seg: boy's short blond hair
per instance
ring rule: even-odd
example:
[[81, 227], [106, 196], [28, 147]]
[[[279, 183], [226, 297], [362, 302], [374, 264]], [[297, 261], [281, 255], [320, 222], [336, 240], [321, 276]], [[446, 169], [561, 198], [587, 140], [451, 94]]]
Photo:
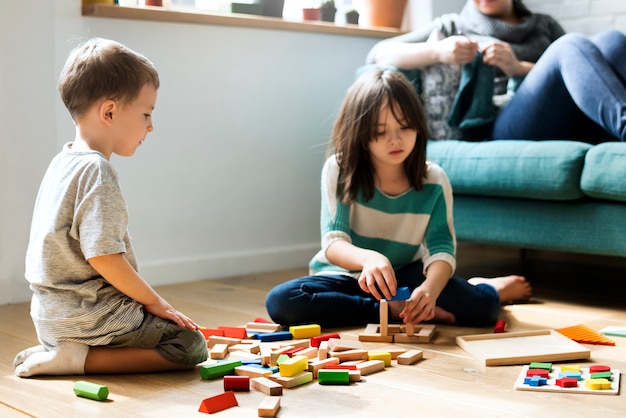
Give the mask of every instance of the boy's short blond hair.
[[151, 85], [158, 89], [159, 85], [159, 78], [158, 73], [153, 63], [144, 56], [115, 41], [101, 38], [92, 38], [74, 48], [70, 54], [60, 75], [58, 86], [61, 97], [72, 118], [75, 120], [87, 112], [98, 100], [105, 99], [117, 100], [127, 104], [137, 98], [142, 88], [146, 85]]

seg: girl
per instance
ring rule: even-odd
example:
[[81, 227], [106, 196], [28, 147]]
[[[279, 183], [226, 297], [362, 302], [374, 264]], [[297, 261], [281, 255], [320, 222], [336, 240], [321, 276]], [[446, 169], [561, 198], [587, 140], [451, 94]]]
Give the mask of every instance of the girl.
[[488, 326], [497, 320], [502, 301], [529, 299], [532, 288], [523, 276], [510, 276], [491, 279], [475, 278], [468, 281], [454, 276], [456, 242], [452, 219], [452, 191], [446, 175], [440, 167], [426, 160], [427, 126], [417, 94], [404, 75], [392, 70], [377, 69], [363, 73], [349, 89], [335, 123], [328, 157], [322, 171], [322, 203], [321, 220], [322, 248], [309, 263], [310, 275], [283, 283], [270, 290], [266, 299], [266, 307], [270, 316], [275, 322], [285, 325], [315, 323], [325, 327], [357, 326], [379, 321], [379, 299], [391, 300], [399, 286], [408, 286], [412, 292], [408, 301], [390, 301], [390, 319], [414, 324], [423, 321], [434, 321], [467, 326]]

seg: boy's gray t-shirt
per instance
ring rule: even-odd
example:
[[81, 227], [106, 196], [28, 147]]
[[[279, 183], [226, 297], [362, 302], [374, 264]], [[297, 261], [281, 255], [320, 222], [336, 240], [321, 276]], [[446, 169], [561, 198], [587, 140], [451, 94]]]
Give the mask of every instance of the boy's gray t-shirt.
[[133, 330], [141, 324], [144, 314], [142, 305], [119, 291], [98, 274], [86, 260], [98, 256], [122, 253], [136, 271], [137, 263], [127, 230], [128, 214], [115, 169], [101, 153], [95, 151], [75, 152], [71, 150], [71, 144], [66, 144], [63, 149], [52, 161], [43, 179], [37, 198], [32, 220], [29, 244], [26, 257], [26, 277], [33, 292], [31, 314], [41, 343], [48, 348], [56, 347], [59, 341], [74, 341], [92, 345], [107, 345], [114, 336], [124, 334]]

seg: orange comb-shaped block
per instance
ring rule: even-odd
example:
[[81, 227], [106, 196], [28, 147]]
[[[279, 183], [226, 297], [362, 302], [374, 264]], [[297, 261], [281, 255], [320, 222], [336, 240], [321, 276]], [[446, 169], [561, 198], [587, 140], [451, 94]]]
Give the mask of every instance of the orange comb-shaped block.
[[577, 342], [587, 344], [616, 346], [615, 342], [602, 334], [584, 325], [577, 325], [574, 326], [558, 329], [556, 331], [569, 338]]

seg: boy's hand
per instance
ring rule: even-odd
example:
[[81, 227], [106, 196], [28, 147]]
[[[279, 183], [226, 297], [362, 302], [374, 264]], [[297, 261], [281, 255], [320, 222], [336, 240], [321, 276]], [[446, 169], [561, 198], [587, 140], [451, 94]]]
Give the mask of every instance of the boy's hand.
[[149, 312], [160, 318], [167, 319], [171, 320], [181, 327], [186, 328], [193, 330], [199, 329], [199, 326], [191, 319], [182, 313], [178, 311], [168, 304], [165, 300], [161, 299], [159, 303], [154, 304], [150, 305], [144, 305], [144, 308]]
[[390, 300], [396, 293], [397, 284], [394, 271], [391, 264], [387, 258], [381, 254], [376, 253], [376, 255], [369, 258], [363, 267], [361, 274], [358, 279], [358, 283], [362, 290], [370, 294], [378, 300], [383, 299]]

